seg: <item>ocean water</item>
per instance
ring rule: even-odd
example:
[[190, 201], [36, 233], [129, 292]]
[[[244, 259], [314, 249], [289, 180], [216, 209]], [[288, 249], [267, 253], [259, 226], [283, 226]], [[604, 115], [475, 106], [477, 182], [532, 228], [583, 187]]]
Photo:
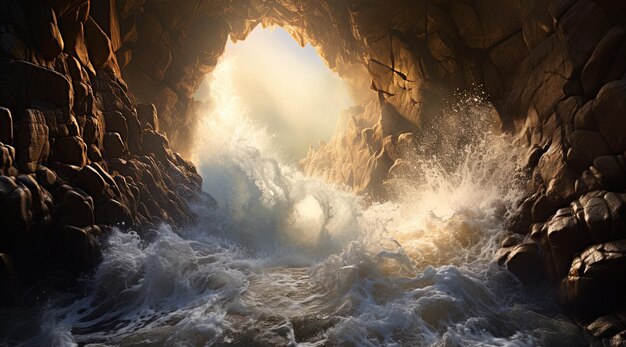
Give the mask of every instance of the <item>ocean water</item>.
[[[353, 194], [346, 189], [300, 173], [293, 165], [282, 159], [267, 133], [257, 124], [250, 122], [227, 84], [229, 69], [215, 71], [211, 111], [204, 121], [195, 159], [204, 180], [204, 189], [218, 201], [217, 208], [200, 204], [193, 207], [200, 217], [197, 227], [176, 231], [163, 224], [154, 239], [144, 241], [134, 232], [116, 230], [105, 240], [103, 261], [93, 273], [82, 280], [85, 290], [79, 294], [57, 294], [38, 307], [4, 313], [3, 325], [11, 321], [12, 327], [3, 330], [0, 344], [30, 346], [395, 346], [583, 346], [589, 344], [579, 328], [560, 311], [549, 289], [527, 293], [513, 276], [492, 261], [505, 232], [502, 226], [505, 216], [521, 196], [518, 179], [517, 151], [507, 136], [489, 132], [481, 123], [472, 128], [471, 140], [434, 156], [410, 155], [420, 149], [407, 149], [406, 160], [413, 174], [403, 175], [387, 183], [391, 198], [387, 201], [375, 202]], [[484, 112], [472, 105], [472, 112]]]

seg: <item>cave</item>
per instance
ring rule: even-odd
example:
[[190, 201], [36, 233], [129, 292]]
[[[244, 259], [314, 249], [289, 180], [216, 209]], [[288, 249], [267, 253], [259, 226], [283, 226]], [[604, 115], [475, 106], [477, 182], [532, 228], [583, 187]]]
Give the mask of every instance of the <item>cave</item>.
[[[0, 5], [0, 304], [0, 343], [11, 345], [70, 345], [96, 343], [119, 345], [295, 345], [462, 345], [518, 343], [524, 345], [624, 345], [626, 340], [626, 157], [626, 5], [620, 0], [322, 0], [4, 0]], [[323, 95], [332, 110], [319, 117], [290, 108], [287, 112], [299, 126], [280, 132], [290, 160], [264, 150], [254, 138], [269, 137], [241, 119], [229, 124], [210, 122], [206, 114], [229, 107], [208, 96], [220, 87], [212, 81], [236, 82], [222, 67], [231, 47], [249, 42], [271, 27], [313, 54], [347, 90]], [[296, 68], [281, 77], [261, 65], [261, 48], [242, 74], [269, 73], [268, 82], [287, 84], [286, 79], [303, 80], [307, 75]], [[291, 88], [274, 97], [295, 104]], [[349, 105], [330, 96], [348, 93]], [[250, 85], [250, 93], [263, 92], [261, 85]], [[284, 118], [267, 124], [288, 127]], [[313, 94], [323, 87], [308, 87]]]

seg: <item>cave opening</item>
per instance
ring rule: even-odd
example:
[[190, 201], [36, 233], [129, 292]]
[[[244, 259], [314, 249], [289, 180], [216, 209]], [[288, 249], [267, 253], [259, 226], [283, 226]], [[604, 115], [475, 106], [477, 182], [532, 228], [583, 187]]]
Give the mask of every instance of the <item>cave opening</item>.
[[[215, 137], [256, 136], [257, 144], [267, 150], [271, 149], [283, 162], [294, 163], [305, 157], [310, 146], [317, 147], [320, 141], [327, 142], [335, 132], [339, 113], [357, 104], [349, 83], [336, 72], [330, 69], [310, 43], [302, 46], [285, 30], [280, 27], [264, 27], [258, 26], [242, 41], [229, 40], [223, 53], [213, 71], [207, 75], [194, 96], [200, 105], [193, 155], [194, 161], [200, 165], [215, 148]], [[247, 124], [248, 128], [244, 130], [241, 123]]]

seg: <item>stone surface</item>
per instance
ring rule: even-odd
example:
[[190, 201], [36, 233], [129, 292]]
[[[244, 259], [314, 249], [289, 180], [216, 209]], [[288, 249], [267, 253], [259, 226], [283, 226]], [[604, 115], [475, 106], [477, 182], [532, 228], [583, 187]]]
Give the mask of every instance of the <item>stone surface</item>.
[[[15, 266], [15, 274], [40, 273], [24, 263], [47, 264], [46, 259], [36, 259], [37, 242], [17, 247], [15, 230], [28, 230], [37, 241], [52, 228], [58, 250], [78, 249], [71, 257], [56, 252], [53, 256], [74, 271], [97, 259], [97, 229], [88, 223], [105, 223], [146, 228], [164, 221], [178, 227], [193, 221], [187, 197], [200, 191], [201, 181], [194, 168], [177, 153], [187, 151], [197, 116], [192, 97], [205, 76], [215, 65], [229, 37], [241, 41], [258, 25], [281, 25], [303, 44], [310, 42], [328, 65], [344, 77], [361, 97], [360, 105], [340, 115], [338, 131], [331, 140], [310, 151], [300, 164], [304, 172], [350, 186], [356, 192], [383, 198], [387, 191], [382, 183], [392, 173], [400, 178], [412, 169], [402, 157], [403, 150], [421, 148], [419, 155], [431, 155], [443, 144], [455, 144], [450, 133], [431, 131], [462, 122], [460, 114], [446, 115], [442, 106], [456, 93], [482, 84], [498, 118], [498, 126], [516, 136], [516, 143], [528, 147], [524, 177], [528, 177], [526, 197], [513, 215], [509, 227], [531, 239], [505, 248], [507, 267], [524, 281], [535, 281], [540, 263], [553, 283], [560, 283], [568, 303], [584, 303], [589, 293], [582, 281], [602, 289], [607, 278], [595, 270], [607, 263], [619, 273], [613, 241], [624, 238], [625, 114], [626, 41], [623, 27], [624, 3], [614, 0], [541, 1], [491, 0], [394, 1], [267, 0], [233, 1], [226, 5], [210, 2], [123, 0], [70, 0], [21, 2], [10, 0], [0, 2], [0, 164], [0, 212], [11, 228], [1, 229], [0, 248], [8, 241], [11, 251], [0, 250]], [[87, 211], [89, 205], [95, 216], [82, 219], [76, 215], [48, 213], [63, 208]], [[580, 263], [595, 271], [579, 277]], [[611, 341], [622, 342], [624, 333], [616, 333]]]
[[576, 257], [568, 274], [563, 280], [559, 289], [559, 298], [563, 303], [576, 306], [591, 314], [604, 312], [626, 305], [623, 294], [626, 289], [626, 279], [618, 274], [623, 274], [626, 270], [626, 239], [604, 243], [589, 247]]

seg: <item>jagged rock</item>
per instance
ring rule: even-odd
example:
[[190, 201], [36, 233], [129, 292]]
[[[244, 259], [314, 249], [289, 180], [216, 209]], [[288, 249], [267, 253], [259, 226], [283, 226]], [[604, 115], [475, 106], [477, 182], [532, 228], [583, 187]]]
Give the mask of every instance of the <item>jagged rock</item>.
[[146, 124], [150, 126], [151, 129], [158, 132], [159, 130], [159, 123], [156, 108], [154, 104], [137, 104], [137, 116], [142, 124]]
[[64, 51], [70, 55], [77, 58], [82, 66], [93, 72], [93, 67], [89, 59], [89, 55], [85, 40], [84, 27], [82, 22], [64, 22], [60, 24], [60, 28], [65, 44]]
[[21, 119], [17, 126], [15, 137], [16, 162], [21, 171], [28, 173], [34, 172], [39, 164], [47, 161], [50, 149], [48, 135], [48, 127], [46, 124], [46, 120], [41, 112], [31, 109], [26, 109], [22, 115]]
[[105, 112], [104, 116], [106, 127], [106, 132], [117, 133], [124, 142], [128, 139], [128, 133], [129, 131], [127, 122], [126, 117], [123, 116], [121, 112], [114, 111], [116, 112]]
[[102, 29], [111, 42], [111, 47], [114, 52], [120, 49], [122, 45], [120, 34], [120, 27], [116, 7], [116, 1], [111, 0], [92, 1], [90, 12], [90, 14]]
[[98, 162], [102, 161], [102, 155], [98, 147], [92, 144], [88, 147], [87, 155], [88, 159], [93, 162]]
[[616, 275], [626, 272], [626, 239], [593, 245], [588, 248], [575, 258], [568, 275], [561, 283], [559, 290], [559, 300], [565, 304], [583, 308], [588, 314], [601, 313], [605, 310], [618, 308], [626, 305], [623, 294], [626, 289], [626, 278]]
[[42, 54], [45, 59], [51, 60], [64, 50], [64, 42], [57, 23], [57, 17], [54, 10], [52, 8], [45, 4], [37, 2], [30, 2], [28, 8], [28, 15], [30, 24], [31, 33], [34, 43], [40, 54]]
[[110, 39], [94, 19], [90, 17], [85, 24], [84, 28], [88, 52], [90, 60], [95, 69], [101, 69], [107, 67], [117, 66], [114, 53]]

